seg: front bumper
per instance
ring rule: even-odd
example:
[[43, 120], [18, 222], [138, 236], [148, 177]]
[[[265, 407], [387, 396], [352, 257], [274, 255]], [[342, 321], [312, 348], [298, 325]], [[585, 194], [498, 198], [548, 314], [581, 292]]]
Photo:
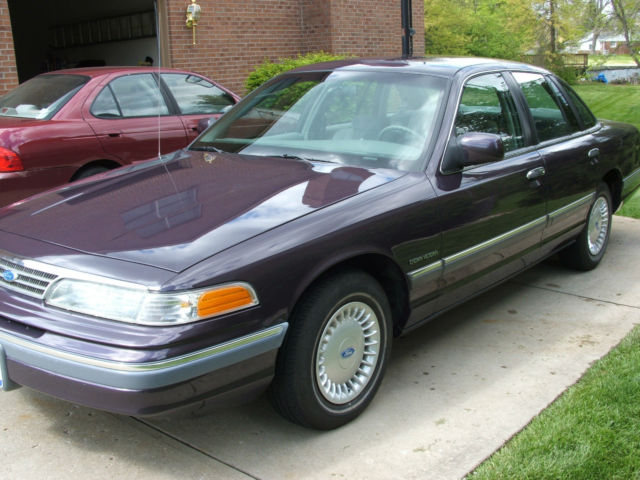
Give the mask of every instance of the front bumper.
[[272, 376], [276, 353], [284, 338], [288, 323], [281, 324], [214, 346], [179, 356], [151, 362], [119, 362], [69, 352], [38, 343], [32, 340], [0, 330], [0, 371], [2, 375], [3, 389], [8, 390], [18, 385], [24, 385], [60, 398], [92, 407], [130, 415], [149, 415], [162, 413], [216, 397], [230, 396], [234, 391], [245, 395], [250, 390], [266, 387]]

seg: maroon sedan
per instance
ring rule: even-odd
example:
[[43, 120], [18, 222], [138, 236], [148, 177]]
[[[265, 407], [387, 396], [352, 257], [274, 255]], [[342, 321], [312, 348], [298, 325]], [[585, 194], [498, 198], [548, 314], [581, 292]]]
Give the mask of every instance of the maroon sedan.
[[0, 99], [0, 206], [4, 205], [49, 188], [134, 162], [179, 149], [191, 142], [198, 134], [198, 123], [202, 118], [218, 117], [238, 100], [238, 96], [205, 77], [187, 71], [128, 67], [102, 67], [58, 71], [40, 75], [24, 83]]
[[5, 391], [23, 385], [88, 406], [131, 415], [150, 415], [247, 398], [268, 387], [273, 404], [284, 416], [303, 425], [321, 429], [337, 428], [359, 415], [374, 397], [389, 361], [394, 336], [407, 333], [462, 302], [558, 252], [567, 265], [582, 270], [594, 269], [604, 256], [609, 239], [612, 212], [640, 185], [640, 132], [631, 125], [596, 119], [570, 87], [547, 71], [519, 63], [477, 59], [350, 60], [304, 67], [275, 78], [247, 96], [185, 149], [56, 189], [0, 210], [0, 385]]

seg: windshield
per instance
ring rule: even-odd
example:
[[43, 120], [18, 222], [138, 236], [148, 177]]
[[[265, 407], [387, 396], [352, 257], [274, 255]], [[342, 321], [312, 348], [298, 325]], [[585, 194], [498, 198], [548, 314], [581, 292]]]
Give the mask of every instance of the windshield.
[[77, 75], [53, 74], [55, 75], [41, 75], [33, 78], [22, 84], [15, 89], [0, 98], [0, 116], [19, 117], [37, 119], [50, 119], [84, 84], [88, 81], [89, 77]]
[[422, 169], [422, 154], [432, 140], [447, 83], [445, 79], [423, 75], [391, 72], [306, 72], [286, 75], [266, 85], [248, 97], [200, 136], [190, 148], [198, 150], [210, 149], [251, 155], [291, 157], [374, 168], [391, 168], [409, 171]]

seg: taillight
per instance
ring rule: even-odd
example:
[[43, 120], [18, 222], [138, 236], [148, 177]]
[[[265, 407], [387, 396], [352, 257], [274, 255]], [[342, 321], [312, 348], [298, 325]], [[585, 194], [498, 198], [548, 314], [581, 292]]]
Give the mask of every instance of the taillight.
[[20, 157], [16, 153], [11, 150], [1, 147], [0, 148], [0, 172], [11, 172], [20, 171], [24, 170]]

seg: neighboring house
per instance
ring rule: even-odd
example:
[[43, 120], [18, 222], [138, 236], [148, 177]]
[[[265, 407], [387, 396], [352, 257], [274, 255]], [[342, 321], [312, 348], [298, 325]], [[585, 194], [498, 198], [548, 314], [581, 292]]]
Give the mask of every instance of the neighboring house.
[[595, 46], [592, 51], [593, 40], [593, 36], [591, 35], [581, 40], [577, 49], [575, 49], [577, 53], [591, 53], [607, 55], [608, 54], [629, 54], [630, 52], [624, 36], [620, 34], [615, 35], [611, 34], [603, 34], [596, 39]]

